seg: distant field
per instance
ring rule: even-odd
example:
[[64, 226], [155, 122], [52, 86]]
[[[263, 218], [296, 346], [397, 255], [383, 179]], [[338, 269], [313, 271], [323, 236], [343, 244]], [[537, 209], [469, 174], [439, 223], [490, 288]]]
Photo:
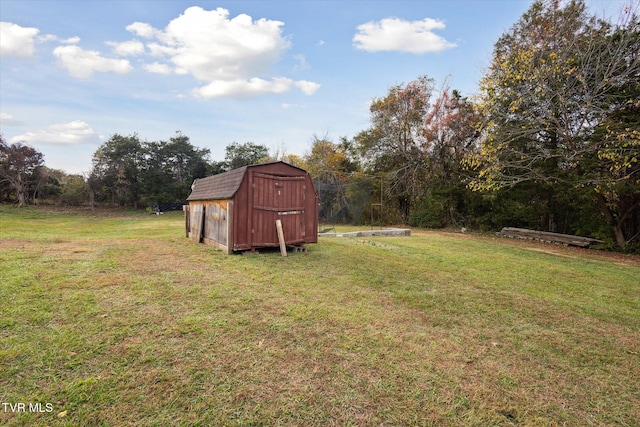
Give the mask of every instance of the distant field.
[[323, 238], [305, 253], [292, 253], [285, 259], [277, 251], [245, 256], [229, 256], [185, 238], [181, 211], [158, 216], [132, 212], [72, 211], [0, 207], [0, 425], [57, 426], [369, 425], [402, 426], [416, 425], [637, 426], [640, 419], [640, 258], [479, 235], [415, 230], [411, 237]]

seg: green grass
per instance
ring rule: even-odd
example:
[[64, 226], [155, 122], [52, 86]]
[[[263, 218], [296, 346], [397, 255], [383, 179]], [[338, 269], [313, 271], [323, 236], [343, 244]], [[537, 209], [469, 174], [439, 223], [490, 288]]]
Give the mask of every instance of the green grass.
[[[640, 266], [639, 258], [475, 235], [414, 230], [412, 237], [323, 238], [307, 252], [281, 257], [278, 251], [246, 256], [230, 256], [184, 238], [183, 214], [147, 215], [135, 212], [93, 213], [89, 212], [0, 207], [0, 404], [26, 402], [28, 411], [15, 413], [0, 406], [0, 425], [57, 426], [362, 425], [535, 425], [638, 425], [640, 410]], [[28, 403], [51, 404], [52, 412], [29, 413]]]

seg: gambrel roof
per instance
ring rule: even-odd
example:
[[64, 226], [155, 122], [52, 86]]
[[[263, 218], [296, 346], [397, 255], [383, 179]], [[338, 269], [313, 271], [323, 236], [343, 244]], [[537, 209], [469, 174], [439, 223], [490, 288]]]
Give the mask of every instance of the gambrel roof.
[[192, 192], [187, 199], [188, 201], [197, 200], [206, 200], [231, 199], [239, 188], [241, 184], [247, 168], [247, 165], [233, 170], [219, 174], [195, 180], [192, 186]]
[[278, 165], [283, 165], [288, 168], [300, 171], [305, 174], [308, 174], [305, 170], [281, 161], [245, 166], [227, 172], [203, 178], [196, 179], [192, 185], [192, 191], [186, 201], [232, 199], [241, 185], [248, 168], [262, 169], [267, 168], [272, 168]]

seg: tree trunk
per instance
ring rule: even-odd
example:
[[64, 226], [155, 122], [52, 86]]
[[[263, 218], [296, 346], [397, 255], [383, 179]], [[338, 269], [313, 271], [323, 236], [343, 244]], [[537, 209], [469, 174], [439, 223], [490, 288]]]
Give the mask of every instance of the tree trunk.
[[21, 174], [18, 174], [15, 180], [13, 180], [12, 185], [14, 186], [18, 200], [18, 207], [26, 206], [28, 197], [27, 191], [27, 186], [25, 183]]
[[615, 233], [616, 242], [620, 249], [625, 249], [627, 245], [627, 244], [622, 227], [623, 223], [619, 223], [613, 227], [614, 235]]
[[89, 199], [89, 204], [92, 210], [95, 208], [95, 193], [93, 190], [89, 189], [88, 191]]
[[17, 190], [18, 204], [19, 207], [25, 206], [26, 204], [26, 199], [25, 192], [21, 188]]
[[602, 212], [607, 222], [613, 230], [617, 244], [620, 249], [626, 249], [626, 241], [622, 227], [622, 221], [618, 221], [613, 214], [608, 206], [604, 197], [601, 193], [595, 191], [595, 197]]

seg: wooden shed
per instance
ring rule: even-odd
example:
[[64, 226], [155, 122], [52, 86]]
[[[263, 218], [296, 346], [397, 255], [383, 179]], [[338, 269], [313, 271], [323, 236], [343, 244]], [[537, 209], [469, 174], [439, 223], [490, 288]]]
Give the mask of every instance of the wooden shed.
[[246, 166], [213, 176], [195, 180], [185, 210], [186, 235], [193, 240], [213, 245], [228, 253], [236, 251], [253, 251], [259, 248], [279, 246], [276, 224], [276, 220], [281, 220], [286, 244], [301, 247], [306, 243], [317, 243], [318, 217], [318, 197], [309, 173], [304, 170], [282, 162], [275, 162], [264, 164]]

